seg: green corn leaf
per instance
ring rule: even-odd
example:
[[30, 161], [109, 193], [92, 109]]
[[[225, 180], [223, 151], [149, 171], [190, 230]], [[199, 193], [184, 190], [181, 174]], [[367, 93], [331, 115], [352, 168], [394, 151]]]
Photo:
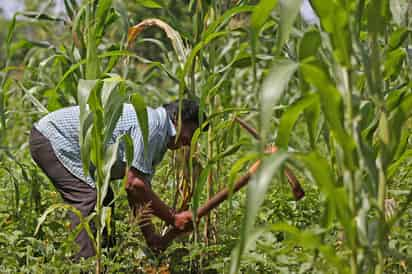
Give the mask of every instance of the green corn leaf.
[[137, 3], [142, 6], [147, 8], [158, 9], [164, 8], [162, 3], [160, 1], [150, 0], [137, 0]]
[[197, 211], [199, 207], [202, 193], [204, 193], [204, 189], [211, 167], [212, 166], [208, 164], [202, 171], [195, 185], [195, 187], [192, 198], [192, 209], [193, 219], [196, 220], [197, 218]]
[[75, 10], [76, 6], [73, 6], [73, 1], [65, 0], [64, 0], [64, 4], [66, 12], [70, 19], [73, 20], [76, 11]]
[[406, 28], [398, 28], [398, 29], [391, 33], [390, 37], [389, 38], [389, 46], [390, 50], [394, 50], [400, 47], [405, 41], [408, 37], [411, 32], [411, 31]]
[[97, 5], [96, 16], [97, 20], [101, 21], [100, 22], [99, 24], [101, 25], [104, 23], [102, 23], [106, 18], [112, 5], [112, 0], [99, 0]]
[[386, 113], [382, 112], [381, 113], [379, 121], [379, 136], [381, 141], [386, 145], [388, 145], [390, 141], [390, 135], [389, 131], [388, 118], [387, 119]]
[[144, 154], [146, 157], [149, 147], [149, 131], [148, 120], [147, 107], [145, 102], [143, 98], [140, 94], [136, 93], [133, 93], [130, 97], [130, 101], [134, 108], [138, 119], [139, 124], [142, 134], [144, 145]]
[[92, 125], [93, 121], [93, 117], [88, 106], [89, 99], [92, 89], [96, 86], [97, 82], [96, 80], [86, 80], [80, 79], [78, 86], [78, 93], [77, 98], [79, 103], [80, 115], [79, 120], [80, 118], [80, 123], [79, 140], [81, 151], [81, 156], [83, 164], [85, 174], [89, 174], [90, 149], [90, 145], [89, 141], [85, 141], [91, 138], [86, 138], [86, 136], [90, 136], [90, 132]]
[[251, 24], [252, 30], [253, 28], [256, 33], [262, 27], [267, 20], [269, 18], [270, 14], [277, 4], [278, 0], [261, 0], [255, 7], [252, 14], [251, 19]]
[[384, 63], [384, 79], [387, 80], [391, 78], [392, 77], [397, 78], [401, 75], [400, 74], [402, 67], [403, 62], [406, 60], [407, 54], [405, 50], [401, 48], [398, 48], [388, 53]]
[[326, 118], [328, 124], [338, 142], [343, 149], [345, 153], [344, 155], [346, 164], [350, 169], [354, 169], [355, 161], [354, 156], [355, 144], [354, 140], [349, 136], [344, 127], [343, 122], [344, 119], [343, 114], [343, 101], [340, 93], [333, 84], [326, 73], [321, 69], [313, 65], [305, 64], [301, 64], [301, 70], [306, 81], [310, 83], [318, 89], [322, 110]]
[[388, 22], [390, 15], [389, 0], [372, 0], [374, 1], [370, 1], [368, 6], [367, 7], [367, 17], [368, 29], [370, 33], [382, 33], [385, 31], [385, 27]]
[[280, 10], [280, 14], [279, 33], [277, 41], [277, 51], [279, 55], [284, 44], [288, 39], [292, 29], [294, 23], [299, 12], [301, 6], [302, 0], [280, 0], [279, 5]]
[[[109, 84], [109, 89], [111, 89], [115, 83], [115, 87], [111, 90], [106, 102], [102, 103], [106, 105], [104, 105], [105, 129], [104, 127], [104, 143], [106, 144], [110, 139], [119, 119], [123, 112], [123, 105], [127, 100], [126, 88], [124, 82], [119, 82], [115, 81], [116, 82]], [[103, 92], [105, 88], [103, 84]]]
[[231, 145], [222, 152], [217, 155], [212, 159], [210, 161], [211, 163], [215, 163], [220, 160], [237, 152], [241, 147], [243, 143], [244, 142], [239, 142], [239, 143]]
[[276, 60], [272, 66], [272, 68], [268, 75], [264, 81], [261, 88], [261, 122], [262, 132], [261, 137], [266, 139], [266, 134], [269, 130], [271, 128], [270, 123], [273, 107], [277, 104], [284, 92], [289, 82], [296, 70], [298, 66], [295, 62], [288, 60]]
[[258, 159], [259, 155], [260, 154], [253, 152], [255, 153], [249, 153], [239, 159], [234, 163], [233, 163], [228, 175], [228, 183], [229, 193], [228, 200], [230, 201], [232, 198], [233, 190], [236, 177], [241, 171], [244, 167], [247, 162]]
[[277, 136], [275, 144], [281, 148], [287, 149], [287, 148], [292, 130], [298, 118], [305, 110], [307, 108], [314, 104], [319, 104], [319, 99], [318, 94], [312, 93], [300, 99], [287, 108], [287, 109], [283, 114], [280, 120], [280, 122]]
[[9, 59], [10, 57], [10, 50], [11, 44], [15, 30], [16, 26], [16, 18], [17, 14], [15, 14], [12, 19], [9, 25], [8, 30], [8, 31], [6, 39], [6, 53], [8, 57]]
[[[196, 152], [196, 148], [198, 144], [198, 141], [200, 137], [201, 132], [202, 134], [201, 128], [197, 128], [194, 133], [191, 140], [189, 158], [189, 167], [188, 165], [189, 171], [189, 175], [192, 180], [193, 176], [193, 161], [194, 153]], [[193, 184], [196, 182], [190, 182]]]
[[122, 137], [118, 137], [114, 143], [107, 146], [104, 153], [105, 153], [104, 158], [102, 169], [103, 174], [104, 178], [103, 184], [100, 190], [101, 192], [101, 202], [103, 203], [104, 199], [106, 196], [109, 186], [111, 175], [111, 170], [117, 159], [119, 145]]
[[126, 161], [128, 166], [130, 166], [133, 160], [134, 152], [133, 141], [129, 134], [125, 134], [122, 138], [123, 138], [125, 146]]
[[237, 254], [232, 256], [231, 267], [231, 273], [238, 273], [241, 258], [247, 246], [254, 223], [260, 207], [264, 201], [264, 197], [266, 193], [274, 175], [278, 172], [289, 156], [288, 152], [279, 151], [274, 154], [264, 159], [261, 167], [255, 176], [251, 180], [249, 183], [247, 195], [247, 202], [245, 215], [242, 224], [239, 247]]
[[299, 60], [301, 61], [305, 59], [316, 55], [321, 45], [321, 37], [319, 31], [315, 29], [310, 29], [312, 30], [307, 31], [299, 42]]
[[331, 2], [327, 5], [324, 4], [324, 1], [320, 0], [312, 0], [311, 3], [316, 13], [319, 17], [322, 28], [330, 35], [332, 42], [333, 49], [333, 53], [337, 60], [344, 66], [350, 66], [350, 54], [352, 46], [351, 35], [349, 27], [349, 19], [350, 15], [347, 7], [345, 7], [346, 4], [339, 1], [335, 1]]
[[101, 221], [100, 233], [103, 233], [105, 227], [106, 229], [107, 227], [107, 234], [108, 240], [110, 236], [112, 231], [111, 229], [112, 217], [112, 208], [109, 206], [103, 206], [102, 208], [101, 219], [100, 223]]

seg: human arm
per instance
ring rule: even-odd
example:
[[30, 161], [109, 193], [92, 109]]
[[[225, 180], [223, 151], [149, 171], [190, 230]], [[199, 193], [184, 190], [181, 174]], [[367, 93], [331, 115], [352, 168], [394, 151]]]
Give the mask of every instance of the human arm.
[[166, 205], [151, 189], [149, 185], [145, 181], [144, 175], [136, 169], [132, 167], [128, 171], [127, 176], [126, 187], [126, 191], [128, 195], [128, 199], [133, 211], [143, 207], [145, 205], [149, 205], [152, 213], [156, 216], [163, 220], [168, 224], [172, 225], [180, 229], [184, 228], [185, 224], [191, 220], [191, 212], [184, 212], [175, 214], [173, 210]]

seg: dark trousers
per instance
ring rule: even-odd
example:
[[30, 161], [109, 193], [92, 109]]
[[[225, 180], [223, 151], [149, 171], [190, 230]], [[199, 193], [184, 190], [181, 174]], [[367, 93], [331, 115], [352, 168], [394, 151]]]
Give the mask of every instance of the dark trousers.
[[[96, 189], [91, 187], [87, 184], [70, 173], [57, 158], [48, 139], [33, 127], [30, 136], [30, 151], [33, 159], [48, 177], [52, 182], [66, 204], [73, 206], [81, 212], [83, 216], [88, 216], [95, 208], [97, 196]], [[73, 259], [77, 260], [81, 257], [87, 258], [96, 254], [92, 244], [91, 240], [84, 229], [76, 236], [76, 243], [80, 246], [80, 250]], [[114, 197], [112, 189], [110, 187], [104, 201], [104, 206], [111, 204], [113, 215], [114, 205], [112, 202]], [[71, 229], [75, 228], [80, 223], [78, 218], [73, 212], [68, 212], [71, 219]], [[104, 241], [110, 246], [114, 241], [105, 237]], [[91, 222], [91, 227], [95, 234], [94, 226]]]

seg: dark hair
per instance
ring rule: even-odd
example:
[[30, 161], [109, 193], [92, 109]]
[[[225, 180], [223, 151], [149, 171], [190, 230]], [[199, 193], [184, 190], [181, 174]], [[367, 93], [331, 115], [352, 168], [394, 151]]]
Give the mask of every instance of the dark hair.
[[[197, 101], [190, 99], [182, 99], [182, 106], [181, 115], [182, 123], [192, 122], [196, 124], [198, 128], [199, 126], [199, 105]], [[168, 114], [168, 115], [172, 121], [177, 121], [179, 112], [179, 100], [175, 100], [175, 101], [165, 104], [163, 106]], [[203, 117], [202, 124], [206, 119], [207, 121], [207, 117], [205, 113], [203, 113]], [[203, 129], [204, 132], [208, 129], [208, 125], [207, 124]]]

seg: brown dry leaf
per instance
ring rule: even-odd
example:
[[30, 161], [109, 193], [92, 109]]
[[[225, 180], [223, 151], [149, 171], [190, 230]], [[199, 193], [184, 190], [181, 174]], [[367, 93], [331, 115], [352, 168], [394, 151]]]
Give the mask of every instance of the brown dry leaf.
[[145, 268], [145, 273], [152, 274], [170, 274], [169, 266], [167, 265], [163, 265], [157, 268], [150, 266]]
[[180, 34], [169, 25], [163, 21], [159, 19], [152, 18], [150, 19], [146, 19], [136, 25], [128, 29], [127, 47], [129, 48], [132, 42], [134, 42], [137, 37], [142, 31], [148, 27], [155, 26], [161, 28], [165, 32], [167, 36], [171, 41], [174, 49], [178, 57], [178, 58], [182, 65], [186, 62], [187, 50], [184, 45]]

